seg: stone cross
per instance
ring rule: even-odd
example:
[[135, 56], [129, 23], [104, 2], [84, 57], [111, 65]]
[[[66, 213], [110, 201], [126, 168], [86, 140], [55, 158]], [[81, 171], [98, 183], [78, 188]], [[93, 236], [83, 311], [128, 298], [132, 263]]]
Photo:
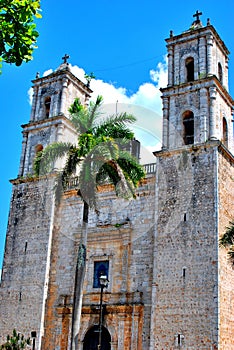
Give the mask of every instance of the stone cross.
[[200, 20], [200, 18], [199, 18], [202, 14], [202, 12], [200, 12], [197, 10], [195, 14], [194, 13], [193, 17], [196, 17], [196, 21], [199, 22]]
[[65, 61], [62, 63], [67, 63], [67, 60], [71, 57], [69, 55], [65, 54], [64, 57], [61, 58]]

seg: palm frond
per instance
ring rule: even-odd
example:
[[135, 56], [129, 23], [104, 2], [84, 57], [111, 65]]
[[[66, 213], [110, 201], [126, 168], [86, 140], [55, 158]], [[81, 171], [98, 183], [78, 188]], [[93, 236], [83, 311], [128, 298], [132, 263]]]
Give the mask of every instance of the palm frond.
[[72, 148], [74, 146], [70, 143], [65, 143], [61, 142], [59, 143], [54, 143], [47, 146], [43, 151], [39, 152], [38, 153], [35, 159], [33, 166], [34, 171], [37, 176], [46, 174], [47, 173], [51, 171], [52, 171], [52, 165], [55, 160], [63, 157], [67, 154], [68, 150]]
[[79, 193], [84, 202], [86, 202], [90, 208], [95, 207], [96, 207], [96, 183], [95, 174], [93, 171], [92, 167], [93, 163], [92, 164], [92, 160], [89, 156], [82, 162], [79, 177]]
[[77, 132], [82, 134], [83, 133], [87, 132], [89, 128], [88, 125], [88, 112], [86, 108], [85, 108], [81, 110], [77, 113], [70, 116], [72, 117], [70, 119], [73, 125], [77, 131]]
[[90, 102], [89, 109], [88, 127], [88, 129], [92, 128], [94, 125], [94, 121], [99, 117], [100, 113], [99, 111], [98, 111], [101, 106], [103, 101], [103, 97], [100, 95], [98, 95], [95, 102], [96, 103]]
[[118, 160], [117, 161], [120, 167], [121, 167], [126, 178], [130, 180], [134, 185], [134, 188], [138, 186], [140, 180], [142, 180], [145, 176], [145, 172], [143, 167], [138, 162], [136, 158], [132, 156], [129, 152], [122, 150], [124, 151], [120, 151]]
[[221, 238], [220, 237], [219, 244], [221, 246], [226, 247], [234, 245], [234, 221], [230, 221], [232, 222], [229, 222], [229, 226], [227, 227], [225, 232]]
[[64, 189], [66, 189], [69, 181], [72, 175], [76, 173], [77, 167], [80, 163], [83, 160], [79, 157], [79, 153], [76, 148], [72, 147], [73, 148], [70, 148], [67, 154], [67, 157], [65, 165], [62, 170], [58, 175], [57, 180], [56, 178], [55, 193], [55, 197], [57, 202], [59, 202], [61, 198], [62, 192], [63, 194]]

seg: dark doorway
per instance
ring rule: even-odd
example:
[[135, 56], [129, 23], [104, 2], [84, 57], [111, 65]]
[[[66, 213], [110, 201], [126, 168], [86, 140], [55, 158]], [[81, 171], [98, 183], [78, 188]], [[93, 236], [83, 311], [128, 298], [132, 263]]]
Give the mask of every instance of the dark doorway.
[[[87, 332], [84, 338], [83, 350], [96, 350], [98, 349], [99, 331], [99, 327], [97, 324], [87, 331]], [[111, 346], [110, 341], [111, 343], [111, 338], [110, 334], [106, 328], [104, 327], [102, 327], [101, 347], [101, 350], [111, 350]]]

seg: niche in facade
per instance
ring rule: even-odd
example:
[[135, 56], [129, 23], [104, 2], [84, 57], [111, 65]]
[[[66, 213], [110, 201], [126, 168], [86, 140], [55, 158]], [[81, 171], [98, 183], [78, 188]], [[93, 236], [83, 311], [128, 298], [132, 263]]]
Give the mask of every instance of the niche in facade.
[[46, 118], [49, 118], [50, 112], [51, 103], [51, 99], [50, 97], [46, 97], [45, 100], [44, 104], [45, 106], [45, 114]]
[[227, 148], [228, 144], [228, 131], [227, 122], [225, 117], [223, 117], [223, 123], [222, 127], [223, 131], [222, 140], [223, 143]]
[[222, 84], [223, 82], [223, 75], [222, 66], [220, 62], [218, 64], [218, 79], [219, 79]]
[[194, 81], [194, 58], [192, 57], [188, 57], [185, 62], [186, 71], [187, 77], [187, 82]]
[[183, 138], [185, 145], [192, 144], [194, 143], [194, 115], [192, 111], [185, 111], [183, 114]]

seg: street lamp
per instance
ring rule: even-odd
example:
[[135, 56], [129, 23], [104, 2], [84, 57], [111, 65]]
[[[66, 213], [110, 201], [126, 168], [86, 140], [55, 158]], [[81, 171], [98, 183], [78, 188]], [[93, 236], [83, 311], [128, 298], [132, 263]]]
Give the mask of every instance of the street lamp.
[[100, 306], [99, 323], [99, 334], [98, 345], [97, 349], [100, 350], [101, 350], [102, 331], [102, 321], [103, 309], [102, 305], [103, 297], [103, 289], [108, 287], [108, 279], [106, 275], [101, 274], [99, 278], [100, 288], [101, 288], [100, 299]]

